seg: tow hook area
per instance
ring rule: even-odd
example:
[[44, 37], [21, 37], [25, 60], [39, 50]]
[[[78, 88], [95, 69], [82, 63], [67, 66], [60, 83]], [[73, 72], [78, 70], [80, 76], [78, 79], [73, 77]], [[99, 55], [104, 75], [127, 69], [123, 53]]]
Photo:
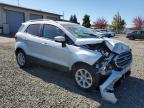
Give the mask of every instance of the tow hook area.
[[103, 84], [99, 86], [102, 98], [105, 100], [114, 104], [117, 102], [117, 99], [114, 93], [114, 88], [113, 87], [116, 82], [124, 75], [124, 71], [117, 71], [113, 70], [111, 74]]

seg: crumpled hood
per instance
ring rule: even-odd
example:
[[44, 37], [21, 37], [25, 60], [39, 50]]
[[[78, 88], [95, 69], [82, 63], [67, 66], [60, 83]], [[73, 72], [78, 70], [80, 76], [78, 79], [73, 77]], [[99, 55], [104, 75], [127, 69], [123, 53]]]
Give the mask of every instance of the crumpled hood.
[[75, 44], [77, 45], [81, 45], [94, 44], [102, 43], [104, 40], [101, 38], [84, 38], [86, 39], [83, 38], [81, 39], [76, 39]]
[[130, 51], [130, 49], [128, 45], [129, 44], [124, 43], [124, 42], [112, 39], [106, 38], [104, 38], [104, 40], [106, 44], [112, 52], [118, 53], [119, 54], [125, 52]]
[[75, 42], [76, 45], [81, 45], [94, 44], [98, 44], [104, 42], [105, 42], [105, 43], [107, 46], [111, 51], [119, 54], [127, 51], [130, 51], [130, 49], [128, 45], [120, 41], [114, 39], [104, 38], [91, 38], [87, 39], [77, 39]]

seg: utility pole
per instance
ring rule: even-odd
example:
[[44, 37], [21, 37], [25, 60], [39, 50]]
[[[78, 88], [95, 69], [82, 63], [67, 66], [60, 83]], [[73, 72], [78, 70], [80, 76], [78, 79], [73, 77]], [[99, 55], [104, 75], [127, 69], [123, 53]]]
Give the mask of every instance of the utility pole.
[[63, 21], [64, 19], [64, 10], [63, 12]]
[[20, 5], [19, 2], [19, 0], [18, 1], [18, 7]]

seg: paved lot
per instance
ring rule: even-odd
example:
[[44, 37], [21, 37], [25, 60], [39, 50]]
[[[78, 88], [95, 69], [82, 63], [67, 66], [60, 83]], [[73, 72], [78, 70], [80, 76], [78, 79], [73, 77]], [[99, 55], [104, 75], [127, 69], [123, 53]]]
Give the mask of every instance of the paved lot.
[[116, 94], [119, 100], [117, 104], [114, 105], [106, 102], [102, 100], [99, 92], [85, 93], [81, 91], [76, 87], [74, 82], [69, 74], [50, 69], [42, 66], [36, 65], [33, 66], [28, 69], [24, 70], [20, 69], [16, 63], [14, 53], [14, 39], [0, 37], [0, 108], [48, 108], [46, 107], [55, 108], [73, 108], [71, 107], [78, 108], [133, 108], [144, 108], [144, 40], [129, 41], [124, 37], [118, 38], [118, 37], [115, 39], [121, 40], [129, 44], [133, 51], [134, 59], [131, 78], [130, 77], [123, 82], [121, 86], [116, 89]]

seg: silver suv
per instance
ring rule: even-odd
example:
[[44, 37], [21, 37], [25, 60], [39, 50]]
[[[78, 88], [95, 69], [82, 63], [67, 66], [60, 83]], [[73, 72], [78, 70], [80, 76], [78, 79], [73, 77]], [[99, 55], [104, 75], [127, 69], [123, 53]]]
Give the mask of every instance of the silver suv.
[[[94, 32], [80, 25], [67, 22], [55, 21], [43, 19], [44, 20], [33, 20], [23, 23], [15, 37], [16, 39], [15, 49], [16, 59], [18, 64], [21, 68], [25, 68], [29, 65], [36, 60], [43, 63], [47, 63], [49, 67], [54, 67], [60, 70], [66, 71], [67, 72], [71, 72], [76, 83], [80, 88], [86, 91], [90, 90], [95, 89], [99, 86], [101, 94], [104, 99], [109, 101], [115, 103], [117, 100], [113, 92], [114, 91], [113, 87], [116, 82], [123, 76], [127, 74], [130, 74], [131, 70], [132, 55], [131, 50], [128, 45], [124, 44], [124, 43], [119, 41], [106, 38], [101, 38], [96, 36]], [[106, 79], [102, 84], [101, 80], [104, 78]]]

